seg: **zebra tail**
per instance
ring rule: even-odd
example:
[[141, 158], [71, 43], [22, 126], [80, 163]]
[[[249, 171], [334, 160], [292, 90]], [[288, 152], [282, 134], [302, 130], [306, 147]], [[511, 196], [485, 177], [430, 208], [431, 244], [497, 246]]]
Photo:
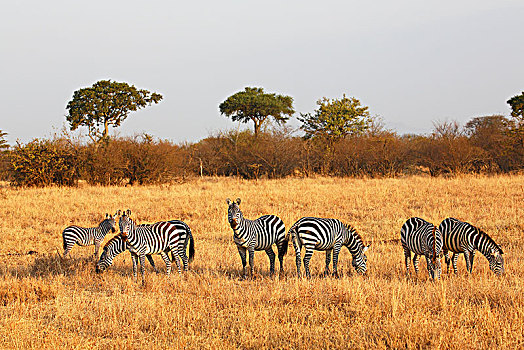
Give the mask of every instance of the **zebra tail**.
[[287, 254], [289, 243], [289, 235], [286, 235], [283, 243], [281, 251], [281, 255], [284, 256]]
[[189, 245], [189, 262], [192, 262], [194, 259], [195, 252], [194, 245], [194, 240], [191, 231], [189, 231], [190, 244]]

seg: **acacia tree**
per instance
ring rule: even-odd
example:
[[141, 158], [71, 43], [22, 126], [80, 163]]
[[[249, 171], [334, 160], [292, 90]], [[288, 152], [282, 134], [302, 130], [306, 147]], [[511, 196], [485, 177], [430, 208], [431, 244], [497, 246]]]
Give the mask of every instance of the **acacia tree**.
[[146, 90], [139, 90], [132, 85], [131, 86], [124, 82], [113, 82], [109, 80], [101, 80], [89, 87], [80, 89], [74, 92], [72, 100], [68, 102], [66, 109], [69, 113], [66, 118], [70, 125], [70, 129], [74, 130], [81, 126], [88, 127], [88, 135], [96, 144], [108, 137], [109, 126], [118, 127], [128, 117], [129, 113], [161, 101], [163, 97], [157, 93], [152, 93]]
[[367, 106], [361, 106], [360, 101], [352, 97], [348, 97], [344, 94], [342, 99], [329, 99], [325, 97], [317, 101], [318, 108], [312, 113], [302, 113], [298, 120], [303, 123], [301, 128], [305, 133], [305, 139], [320, 138], [327, 142], [328, 147], [332, 148], [338, 140], [352, 134], [359, 134], [366, 130], [371, 124], [371, 118]]
[[9, 147], [6, 140], [4, 138], [7, 134], [7, 133], [0, 130], [0, 151]]
[[523, 148], [524, 146], [524, 91], [522, 94], [514, 96], [506, 102], [511, 106], [512, 110], [511, 116], [515, 119], [516, 122], [513, 131], [516, 136], [520, 142]]
[[263, 88], [258, 88], [246, 87], [244, 91], [238, 92], [229, 97], [219, 105], [220, 112], [235, 121], [240, 121], [246, 123], [253, 120], [255, 137], [257, 136], [263, 123], [271, 116], [278, 124], [285, 123], [294, 112], [293, 105], [293, 98], [289, 96], [277, 95], [274, 93], [264, 93]]

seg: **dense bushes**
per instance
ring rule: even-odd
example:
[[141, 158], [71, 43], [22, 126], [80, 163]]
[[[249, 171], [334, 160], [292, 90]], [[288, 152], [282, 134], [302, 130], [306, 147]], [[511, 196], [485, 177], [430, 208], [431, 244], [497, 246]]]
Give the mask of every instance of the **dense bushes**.
[[393, 132], [381, 130], [372, 130], [363, 135], [346, 137], [335, 143], [334, 147], [327, 149], [325, 143], [316, 139], [305, 140], [284, 129], [260, 133], [255, 137], [251, 131], [236, 132], [231, 131], [208, 137], [196, 143], [179, 145], [167, 141], [155, 140], [147, 135], [109, 140], [100, 144], [84, 144], [67, 139], [45, 140], [35, 140], [24, 145], [18, 145], [0, 155], [1, 174], [14, 184], [23, 186], [74, 185], [81, 179], [91, 184], [114, 185], [163, 183], [190, 176], [237, 176], [249, 179], [315, 175], [389, 177], [403, 174], [426, 173], [433, 176], [445, 174], [472, 173], [504, 173], [524, 170], [524, 153], [522, 140], [518, 139], [512, 131], [511, 123], [501, 115], [475, 119], [463, 129], [455, 123], [443, 123], [436, 125], [433, 133], [427, 136], [415, 135], [400, 136]]

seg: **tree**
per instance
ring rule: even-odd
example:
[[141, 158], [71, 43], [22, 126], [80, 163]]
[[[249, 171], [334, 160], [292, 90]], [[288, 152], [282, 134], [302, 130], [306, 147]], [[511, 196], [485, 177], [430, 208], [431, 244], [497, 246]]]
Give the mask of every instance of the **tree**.
[[321, 138], [327, 141], [331, 146], [340, 139], [352, 134], [360, 134], [370, 126], [371, 122], [371, 118], [367, 106], [361, 106], [359, 99], [348, 97], [344, 94], [342, 99], [329, 99], [325, 97], [317, 101], [318, 107], [313, 114], [309, 113], [301, 113], [301, 117], [297, 119], [304, 124], [300, 127], [305, 133], [305, 139], [316, 138]]
[[512, 109], [511, 115], [516, 121], [514, 128], [513, 127], [512, 132], [516, 138], [520, 143], [523, 148], [524, 146], [524, 92], [521, 93], [523, 94], [514, 96], [510, 99], [507, 102]]
[[274, 93], [264, 93], [263, 88], [258, 88], [246, 87], [244, 91], [238, 92], [229, 97], [219, 105], [220, 112], [235, 121], [240, 121], [244, 123], [251, 121], [254, 123], [254, 130], [255, 136], [257, 136], [263, 123], [271, 116], [278, 124], [285, 123], [295, 112], [293, 108], [293, 98], [289, 96], [277, 95]]
[[7, 134], [7, 133], [0, 130], [0, 151], [9, 147], [9, 146], [4, 138]]
[[88, 129], [88, 135], [94, 142], [98, 143], [102, 140], [108, 137], [109, 126], [118, 127], [128, 116], [131, 111], [135, 111], [153, 103], [158, 103], [163, 97], [159, 94], [150, 92], [146, 90], [138, 90], [132, 84], [131, 86], [124, 82], [121, 83], [108, 80], [100, 80], [91, 87], [80, 89], [74, 92], [73, 98], [68, 103], [66, 108], [69, 112], [65, 119], [70, 123], [71, 130], [74, 130], [81, 126], [86, 126]]

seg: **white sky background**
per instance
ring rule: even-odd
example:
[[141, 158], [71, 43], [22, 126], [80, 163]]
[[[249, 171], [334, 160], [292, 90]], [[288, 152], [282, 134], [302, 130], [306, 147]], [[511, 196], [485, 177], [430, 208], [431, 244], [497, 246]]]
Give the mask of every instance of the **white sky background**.
[[[36, 137], [49, 137], [65, 125], [66, 105], [75, 90], [90, 86], [101, 78], [122, 81], [163, 94], [164, 101], [131, 114], [118, 130], [119, 135], [131, 135], [144, 132], [176, 142], [197, 141], [214, 132], [238, 127], [231, 120], [219, 114], [218, 105], [230, 95], [248, 86], [263, 87], [266, 91], [294, 96], [296, 113], [314, 111], [316, 100], [322, 97], [339, 98], [345, 93], [356, 98], [369, 107], [372, 115], [380, 115], [388, 127], [400, 133], [426, 133], [433, 129], [433, 121], [454, 120], [464, 123], [473, 117], [496, 114], [509, 115], [508, 98], [524, 91], [524, 0], [449, 0], [301, 1], [123, 1], [100, 0], [81, 1], [67, 0], [30, 1], [18, 0], [1, 3], [0, 11], [0, 129], [8, 133], [7, 140], [11, 145], [18, 139], [24, 143]], [[299, 126], [297, 118], [292, 118], [290, 125]]]

